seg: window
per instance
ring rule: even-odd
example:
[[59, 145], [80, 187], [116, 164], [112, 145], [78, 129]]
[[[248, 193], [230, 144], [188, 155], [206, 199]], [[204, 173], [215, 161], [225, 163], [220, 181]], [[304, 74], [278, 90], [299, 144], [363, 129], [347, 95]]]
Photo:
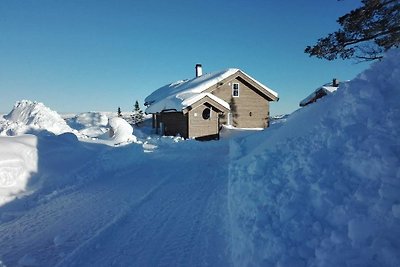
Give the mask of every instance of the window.
[[239, 83], [233, 83], [232, 86], [232, 96], [235, 97], [239, 97]]
[[210, 119], [211, 115], [211, 111], [210, 108], [205, 108], [202, 113], [202, 117], [205, 121], [206, 120]]

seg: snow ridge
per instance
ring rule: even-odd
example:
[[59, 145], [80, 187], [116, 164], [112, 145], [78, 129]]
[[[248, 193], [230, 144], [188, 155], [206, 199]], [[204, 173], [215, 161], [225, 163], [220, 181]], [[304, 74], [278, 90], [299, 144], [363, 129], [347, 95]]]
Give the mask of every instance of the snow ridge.
[[0, 135], [20, 135], [26, 133], [45, 130], [58, 135], [67, 132], [73, 132], [73, 131], [59, 114], [44, 105], [43, 103], [26, 100], [17, 101], [10, 113], [4, 116], [5, 122], [0, 125]]
[[335, 95], [331, 95], [294, 113], [280, 127], [231, 143], [233, 161], [230, 167], [229, 188], [229, 206], [232, 223], [232, 238], [233, 262], [239, 266], [400, 266], [400, 258], [398, 253], [400, 228], [399, 218], [400, 188], [400, 138], [399, 134], [400, 122], [400, 50], [392, 50], [386, 59], [374, 65], [355, 79], [339, 88]]

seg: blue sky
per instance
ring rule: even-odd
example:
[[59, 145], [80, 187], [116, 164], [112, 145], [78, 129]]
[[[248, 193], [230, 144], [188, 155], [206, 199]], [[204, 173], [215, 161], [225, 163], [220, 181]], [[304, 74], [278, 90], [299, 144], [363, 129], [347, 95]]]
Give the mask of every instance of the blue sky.
[[308, 57], [303, 51], [305, 47], [338, 28], [336, 18], [361, 5], [359, 1], [316, 0], [300, 1], [245, 0], [181, 0], [157, 1], [153, 0], [139, 1], [67, 0], [1, 0], [0, 8], [0, 112], [9, 112], [17, 100], [26, 99], [38, 101], [59, 112], [114, 111], [120, 106], [123, 111], [131, 111], [136, 100], [143, 104], [144, 98], [156, 89], [170, 82], [193, 77], [195, 63], [203, 64], [203, 72], [211, 72], [231, 67], [240, 68], [280, 94], [280, 101], [271, 105], [271, 114], [289, 113], [298, 108], [298, 102], [309, 94], [312, 90], [336, 77], [340, 80], [352, 79], [369, 65], [340, 60], [332, 62]]

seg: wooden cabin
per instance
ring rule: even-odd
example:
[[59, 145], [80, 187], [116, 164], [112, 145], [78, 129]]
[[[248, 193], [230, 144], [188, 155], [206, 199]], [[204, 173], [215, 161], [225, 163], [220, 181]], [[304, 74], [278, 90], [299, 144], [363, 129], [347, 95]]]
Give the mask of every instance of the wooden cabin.
[[159, 88], [145, 99], [146, 113], [153, 115], [153, 126], [158, 133], [165, 135], [179, 135], [185, 138], [218, 138], [222, 124], [239, 128], [265, 128], [269, 126], [269, 102], [274, 101], [278, 101], [278, 94], [272, 90], [251, 77], [239, 69], [229, 69], [202, 75], [202, 65], [196, 64], [196, 77], [192, 79], [178, 81]]
[[334, 78], [331, 83], [327, 83], [313, 91], [310, 95], [303, 99], [299, 104], [300, 107], [303, 107], [315, 102], [319, 99], [323, 97], [336, 91], [339, 86], [339, 82], [338, 80]]

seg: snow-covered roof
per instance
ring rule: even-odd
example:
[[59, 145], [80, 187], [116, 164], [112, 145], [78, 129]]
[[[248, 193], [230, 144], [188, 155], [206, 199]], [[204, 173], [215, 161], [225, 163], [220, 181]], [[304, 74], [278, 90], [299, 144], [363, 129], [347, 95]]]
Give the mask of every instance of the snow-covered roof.
[[269, 88], [254, 79], [237, 68], [230, 68], [224, 70], [206, 74], [189, 80], [182, 80], [168, 84], [156, 90], [145, 99], [145, 105], [148, 106], [145, 113], [153, 113], [160, 112], [164, 110], [175, 110], [180, 111], [207, 96], [211, 98], [226, 108], [230, 109], [229, 104], [225, 101], [209, 93], [204, 93], [205, 90], [218, 83], [230, 76], [240, 71], [255, 83], [270, 94], [278, 98], [278, 94]]
[[304, 106], [312, 102], [317, 98], [317, 94], [320, 93], [325, 93], [325, 95], [330, 94], [334, 92], [338, 89], [338, 86], [332, 86], [332, 83], [328, 83], [320, 87], [313, 91], [310, 95], [305, 98], [299, 103], [301, 105], [299, 106]]
[[229, 110], [230, 110], [230, 106], [229, 103], [228, 103], [222, 99], [210, 93], [198, 93], [200, 94], [195, 94], [195, 95], [181, 102], [184, 107], [192, 106], [191, 105], [204, 98], [204, 97], [208, 97], [210, 98], [224, 107]]

